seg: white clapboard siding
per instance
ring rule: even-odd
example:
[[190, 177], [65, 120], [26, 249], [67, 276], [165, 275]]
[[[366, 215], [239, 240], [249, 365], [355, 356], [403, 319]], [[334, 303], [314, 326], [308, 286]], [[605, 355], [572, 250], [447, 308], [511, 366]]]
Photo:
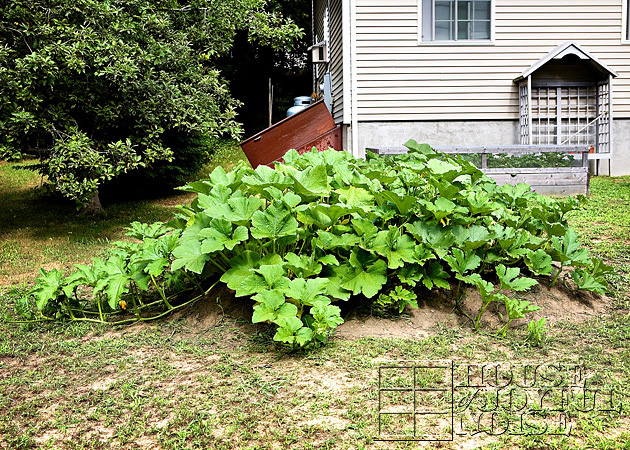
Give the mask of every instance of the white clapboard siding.
[[[316, 44], [323, 40], [325, 31], [324, 21], [325, 11], [328, 4], [324, 1], [317, 1], [313, 6], [313, 31], [314, 35], [312, 44]], [[314, 65], [314, 83], [321, 83], [325, 72], [324, 67], [319, 65]]]
[[313, 5], [314, 6], [313, 13], [314, 13], [313, 22], [314, 31], [318, 41], [324, 40], [324, 26], [323, 22], [326, 8], [330, 7], [328, 23], [330, 38], [328, 43], [329, 47], [329, 64], [318, 64], [314, 65], [316, 83], [322, 83], [326, 71], [330, 71], [331, 75], [332, 93], [332, 101], [333, 105], [332, 112], [333, 117], [336, 123], [341, 123], [343, 119], [344, 106], [343, 89], [344, 76], [343, 71], [343, 38], [342, 15], [342, 0], [316, 0]]
[[331, 14], [330, 31], [331, 35], [330, 56], [330, 62], [329, 69], [331, 73], [332, 89], [333, 109], [332, 114], [336, 123], [341, 123], [343, 119], [344, 98], [343, 97], [343, 46], [342, 13], [342, 0], [331, 0]]
[[574, 41], [620, 75], [613, 81], [614, 112], [615, 118], [630, 118], [630, 45], [622, 45], [622, 0], [495, 0], [494, 42], [477, 45], [468, 45], [418, 42], [418, 0], [356, 0], [356, 49], [358, 121], [450, 120], [518, 120], [518, 91], [512, 80], [557, 46], [567, 41]]

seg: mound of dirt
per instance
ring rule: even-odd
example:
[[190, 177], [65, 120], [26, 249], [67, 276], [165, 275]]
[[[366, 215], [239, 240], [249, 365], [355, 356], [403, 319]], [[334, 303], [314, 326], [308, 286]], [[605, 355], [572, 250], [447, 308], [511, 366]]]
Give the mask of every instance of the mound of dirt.
[[251, 323], [253, 308], [253, 302], [247, 298], [236, 298], [233, 291], [221, 284], [217, 286], [209, 295], [194, 304], [190, 307], [182, 310], [174, 315], [175, 320], [181, 318], [187, 321], [190, 326], [199, 329], [206, 329], [217, 325], [225, 316], [235, 320]]
[[[353, 313], [337, 329], [336, 336], [352, 339], [367, 337], [423, 338], [435, 334], [440, 324], [450, 328], [462, 326], [471, 327], [470, 320], [456, 311], [454, 299], [449, 291], [430, 292], [428, 297], [418, 300], [419, 309], [407, 308], [403, 317], [395, 319], [385, 319]], [[519, 295], [520, 299], [529, 301], [543, 309], [530, 314], [524, 319], [512, 321], [511, 327], [525, 326], [530, 320], [545, 317], [548, 324], [567, 319], [580, 322], [605, 313], [610, 303], [610, 298], [589, 292], [576, 291], [559, 283], [551, 289], [546, 285], [537, 285], [530, 292]], [[493, 303], [482, 316], [482, 325], [495, 331], [502, 327], [507, 316], [503, 304]], [[468, 288], [460, 306], [470, 317], [475, 317], [482, 303], [480, 293], [473, 288]]]
[[[334, 336], [350, 339], [369, 337], [386, 337], [419, 339], [434, 335], [441, 324], [447, 327], [470, 327], [471, 323], [465, 316], [456, 312], [454, 299], [451, 291], [431, 291], [418, 300], [419, 309], [408, 308], [401, 317], [393, 318], [376, 317], [355, 308], [344, 315], [344, 323], [337, 328]], [[529, 314], [527, 318], [514, 321], [510, 326], [517, 327], [526, 325], [529, 320], [546, 317], [548, 325], [564, 319], [579, 321], [604, 314], [610, 304], [610, 298], [585, 291], [577, 291], [560, 283], [552, 288], [548, 287], [544, 280], [527, 293], [519, 293], [519, 297], [541, 307], [540, 311]], [[215, 326], [225, 317], [235, 320], [246, 326], [251, 326], [252, 307], [253, 303], [248, 298], [235, 298], [232, 291], [222, 285], [215, 294], [206, 298], [184, 311], [177, 313], [176, 318], [183, 318], [191, 327], [200, 331]], [[504, 305], [496, 303], [487, 308], [482, 320], [483, 326], [492, 330], [498, 330], [505, 322], [506, 313]], [[473, 318], [481, 306], [481, 297], [474, 288], [468, 288], [462, 301], [462, 309]]]

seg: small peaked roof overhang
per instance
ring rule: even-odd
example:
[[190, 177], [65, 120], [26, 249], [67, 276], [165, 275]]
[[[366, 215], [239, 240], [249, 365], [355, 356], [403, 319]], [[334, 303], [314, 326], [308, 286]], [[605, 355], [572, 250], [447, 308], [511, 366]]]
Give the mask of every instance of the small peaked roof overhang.
[[557, 47], [548, 54], [535, 63], [514, 80], [514, 82], [518, 82], [526, 78], [531, 75], [550, 61], [553, 60], [559, 60], [570, 54], [577, 56], [582, 60], [584, 60], [594, 68], [603, 74], [610, 75], [614, 77], [618, 77], [617, 73], [601, 62], [588, 52], [583, 49], [576, 43], [572, 41], [567, 41]]

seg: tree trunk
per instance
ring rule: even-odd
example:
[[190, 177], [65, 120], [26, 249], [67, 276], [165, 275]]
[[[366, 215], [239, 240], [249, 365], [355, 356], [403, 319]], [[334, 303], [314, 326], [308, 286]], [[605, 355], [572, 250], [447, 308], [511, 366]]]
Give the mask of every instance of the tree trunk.
[[97, 191], [88, 204], [80, 210], [80, 213], [86, 215], [98, 215], [103, 214], [104, 210], [101, 204], [99, 196], [98, 191]]

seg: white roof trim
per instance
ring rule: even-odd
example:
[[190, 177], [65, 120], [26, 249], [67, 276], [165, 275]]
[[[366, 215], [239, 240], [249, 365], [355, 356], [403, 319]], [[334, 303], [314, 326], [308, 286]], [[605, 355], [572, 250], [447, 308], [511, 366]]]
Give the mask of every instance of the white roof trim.
[[614, 77], [618, 77], [617, 73], [596, 58], [588, 52], [583, 49], [576, 43], [572, 41], [567, 41], [557, 47], [545, 56], [531, 66], [513, 81], [517, 82], [529, 76], [550, 61], [554, 59], [561, 59], [565, 56], [571, 54], [578, 56], [581, 60], [589, 60]]

